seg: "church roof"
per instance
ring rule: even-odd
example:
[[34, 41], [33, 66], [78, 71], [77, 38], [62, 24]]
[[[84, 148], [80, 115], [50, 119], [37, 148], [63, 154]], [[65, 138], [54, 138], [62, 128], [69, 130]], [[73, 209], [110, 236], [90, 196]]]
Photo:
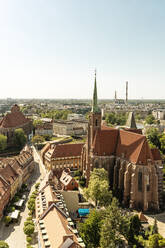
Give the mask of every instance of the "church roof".
[[0, 128], [12, 128], [23, 125], [23, 124], [31, 122], [30, 121], [30, 120], [26, 118], [20, 110], [18, 106], [18, 105], [15, 104], [12, 108], [11, 111], [11, 113], [6, 114], [2, 120], [1, 120], [0, 124]]
[[102, 127], [101, 129], [96, 132], [93, 144], [93, 148], [94, 154], [98, 155], [99, 156], [107, 156], [114, 155], [125, 158], [127, 160], [135, 164], [147, 164], [147, 160], [149, 159], [153, 161], [153, 157], [147, 141], [146, 137], [140, 134], [123, 130], [113, 129], [115, 128]]
[[93, 145], [94, 153], [100, 156], [107, 156], [111, 155], [115, 153], [116, 146], [118, 133], [118, 130], [116, 129], [106, 127], [102, 127], [102, 129], [97, 131], [94, 140]]
[[127, 120], [126, 127], [134, 129], [138, 129], [137, 128], [135, 120], [134, 113], [132, 112], [130, 112]]

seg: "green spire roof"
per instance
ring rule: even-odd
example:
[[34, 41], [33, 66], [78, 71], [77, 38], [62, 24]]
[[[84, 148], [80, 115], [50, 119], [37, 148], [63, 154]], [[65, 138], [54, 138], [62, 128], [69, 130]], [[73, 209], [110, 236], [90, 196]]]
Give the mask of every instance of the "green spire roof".
[[98, 108], [97, 99], [97, 90], [96, 75], [96, 70], [95, 73], [95, 77], [94, 90], [93, 95], [92, 108], [92, 112], [95, 113], [100, 113], [101, 111], [99, 107]]

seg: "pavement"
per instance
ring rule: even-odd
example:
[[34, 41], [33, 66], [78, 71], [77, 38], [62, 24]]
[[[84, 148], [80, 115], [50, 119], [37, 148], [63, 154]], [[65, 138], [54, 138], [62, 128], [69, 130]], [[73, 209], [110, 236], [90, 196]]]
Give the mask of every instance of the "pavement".
[[[30, 187], [30, 192], [25, 194], [27, 195], [27, 197], [25, 205], [21, 211], [20, 216], [18, 223], [13, 223], [6, 227], [3, 221], [0, 221], [0, 240], [3, 240], [7, 242], [10, 248], [26, 248], [26, 237], [23, 231], [24, 223], [24, 222], [28, 216], [28, 213], [29, 211], [27, 207], [28, 195], [30, 196], [31, 193], [35, 190], [35, 186], [36, 182], [38, 182], [46, 175], [46, 171], [44, 166], [37, 151], [36, 151], [34, 147], [33, 146], [34, 155], [34, 159], [36, 163], [35, 168], [27, 182], [28, 186], [29, 189]], [[38, 247], [37, 243], [32, 246], [35, 248], [37, 248]]]
[[149, 224], [152, 225], [153, 225], [154, 221], [154, 218], [158, 219], [157, 220], [158, 230], [161, 235], [165, 238], [165, 212], [162, 213], [154, 215], [144, 215], [147, 217], [148, 221]]

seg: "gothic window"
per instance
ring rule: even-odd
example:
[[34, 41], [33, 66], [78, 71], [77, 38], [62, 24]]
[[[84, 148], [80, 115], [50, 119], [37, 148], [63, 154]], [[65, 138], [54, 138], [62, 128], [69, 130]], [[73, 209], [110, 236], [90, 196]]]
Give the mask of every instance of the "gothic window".
[[139, 171], [138, 174], [138, 191], [141, 192], [142, 192], [142, 172]]

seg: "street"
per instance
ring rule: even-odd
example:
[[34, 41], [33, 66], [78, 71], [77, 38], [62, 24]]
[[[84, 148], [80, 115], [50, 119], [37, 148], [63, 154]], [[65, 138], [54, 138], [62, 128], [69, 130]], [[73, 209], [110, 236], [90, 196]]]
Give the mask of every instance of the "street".
[[[23, 210], [21, 210], [20, 217], [17, 223], [14, 223], [10, 224], [7, 228], [4, 223], [4, 222], [1, 221], [0, 224], [0, 240], [2, 240], [6, 241], [9, 245], [10, 248], [22, 248], [26, 247], [26, 237], [23, 231], [24, 223], [24, 222], [28, 216], [28, 210], [27, 206], [28, 196], [35, 190], [35, 186], [36, 182], [40, 182], [40, 178], [41, 179], [46, 175], [46, 171], [42, 162], [37, 152], [33, 146], [34, 155], [34, 159], [36, 163], [35, 168], [28, 180], [27, 182], [28, 186], [29, 189], [30, 187], [30, 192], [25, 194], [27, 195], [27, 197], [25, 205], [23, 208]], [[36, 243], [33, 247], [36, 248], [38, 247]]]

